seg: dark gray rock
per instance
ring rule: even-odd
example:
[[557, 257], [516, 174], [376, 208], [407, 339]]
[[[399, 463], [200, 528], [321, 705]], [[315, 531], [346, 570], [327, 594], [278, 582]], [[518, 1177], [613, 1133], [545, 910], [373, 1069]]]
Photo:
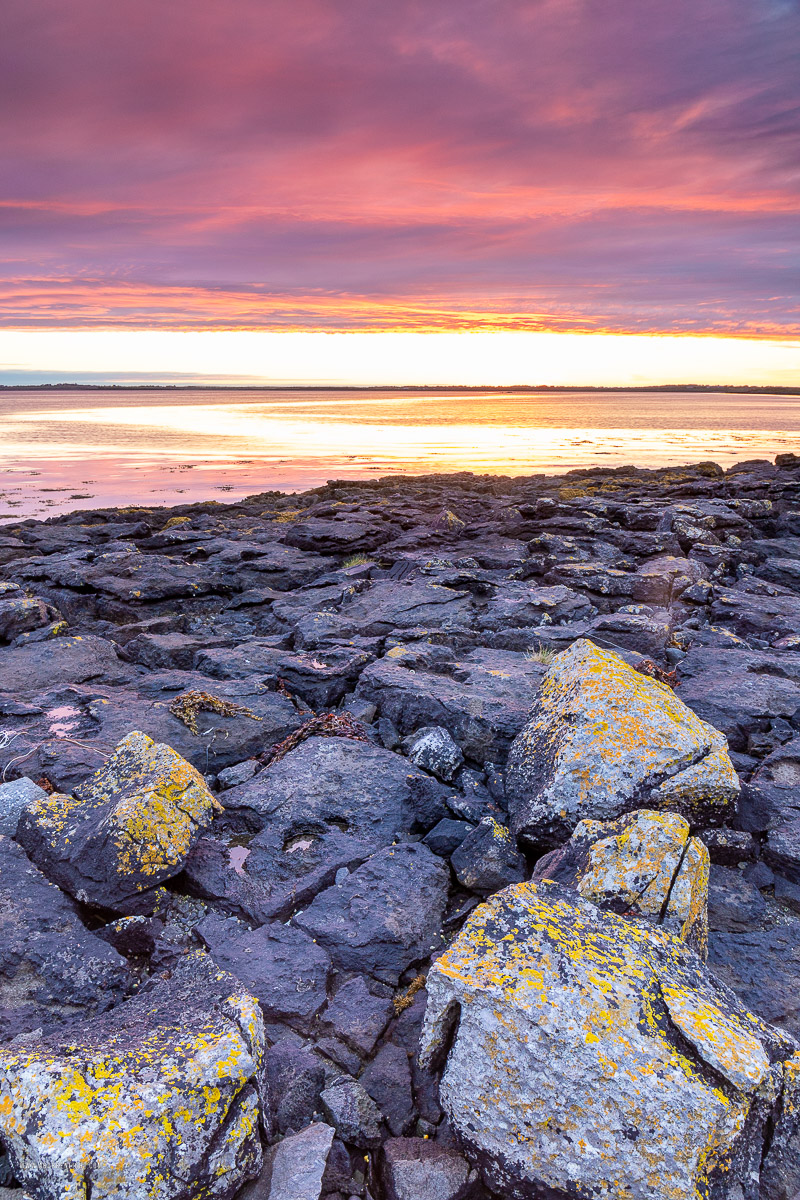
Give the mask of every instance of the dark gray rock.
[[220, 967], [234, 975], [257, 997], [268, 1020], [284, 1022], [305, 1030], [327, 1001], [327, 981], [330, 969], [329, 955], [300, 929], [277, 923], [270, 924], [251, 930], [234, 919], [209, 916], [196, 927], [196, 932]]
[[134, 979], [124, 959], [112, 947], [85, 929], [71, 901], [31, 863], [18, 845], [6, 836], [0, 836], [0, 1039], [5, 1040], [37, 1028], [47, 1029], [107, 1010], [122, 999], [134, 986]]
[[442, 861], [421, 844], [402, 844], [379, 851], [338, 885], [321, 892], [307, 910], [295, 917], [293, 922], [328, 950], [335, 965], [341, 969], [367, 973], [384, 982], [396, 985], [402, 972], [414, 963], [427, 959], [438, 945], [448, 890], [448, 871]]
[[469, 593], [418, 579], [406, 583], [376, 582], [341, 608], [341, 615], [363, 634], [380, 636], [399, 630], [417, 627], [440, 628], [465, 626], [471, 622], [473, 602]]
[[295, 1045], [288, 1041], [279, 1041], [268, 1050], [266, 1058], [266, 1072], [273, 1130], [282, 1135], [290, 1129], [299, 1130], [305, 1127], [319, 1110], [321, 1093], [325, 1085], [325, 1071], [319, 1059], [309, 1048]]
[[113, 642], [91, 635], [66, 636], [18, 647], [0, 648], [0, 692], [21, 696], [27, 696], [46, 689], [96, 679], [111, 681], [128, 679], [131, 673], [118, 657]]
[[363, 977], [359, 976], [347, 981], [339, 988], [320, 1018], [333, 1029], [333, 1033], [359, 1053], [366, 1056], [372, 1053], [376, 1043], [388, 1024], [394, 1013], [391, 1000], [371, 994]]
[[221, 789], [228, 789], [246, 782], [259, 770], [260, 765], [257, 759], [251, 758], [224, 768], [217, 774], [217, 781]]
[[197, 669], [207, 675], [221, 679], [245, 678], [254, 675], [274, 685], [281, 678], [290, 692], [299, 696], [315, 709], [328, 708], [336, 704], [355, 683], [364, 667], [370, 663], [375, 656], [366, 651], [350, 647], [332, 646], [315, 653], [281, 650], [263, 640], [255, 639], [237, 646], [198, 652], [196, 660]]
[[396, 1137], [411, 1130], [415, 1117], [415, 1108], [412, 1093], [412, 1082], [408, 1056], [405, 1050], [390, 1042], [386, 1042], [362, 1073], [359, 1081], [378, 1106], [391, 1133]]
[[25, 777], [15, 780], [0, 784], [0, 834], [13, 837], [16, 831], [21, 813], [28, 804], [37, 799], [42, 799], [45, 793], [32, 779]]
[[424, 837], [424, 843], [436, 854], [447, 859], [457, 848], [474, 827], [470, 822], [448, 818], [444, 818]]
[[770, 830], [763, 848], [763, 860], [772, 868], [795, 884], [800, 884], [800, 817]]
[[709, 930], [714, 931], [744, 931], [760, 929], [766, 910], [766, 904], [758, 889], [744, 877], [740, 870], [712, 864], [709, 874], [708, 915]]
[[382, 1139], [382, 1129], [381, 1114], [374, 1102], [359, 1082], [349, 1076], [341, 1076], [324, 1089], [321, 1095], [322, 1108], [343, 1142], [365, 1149], [376, 1149]]
[[710, 934], [708, 965], [717, 976], [734, 990], [751, 1010], [767, 1021], [779, 1025], [795, 1037], [800, 1036], [800, 922], [793, 922], [766, 930], [742, 933], [718, 932]]
[[467, 889], [485, 897], [512, 883], [522, 882], [527, 874], [525, 858], [518, 850], [509, 829], [488, 816], [469, 832], [451, 856], [451, 865], [458, 881]]
[[698, 835], [708, 848], [711, 863], [732, 867], [755, 860], [758, 848], [752, 833], [723, 827], [700, 830]]

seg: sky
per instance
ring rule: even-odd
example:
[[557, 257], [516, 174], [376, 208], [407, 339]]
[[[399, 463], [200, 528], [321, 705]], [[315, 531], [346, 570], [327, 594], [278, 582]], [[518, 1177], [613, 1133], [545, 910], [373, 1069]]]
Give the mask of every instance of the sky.
[[[367, 359], [380, 377], [381, 346], [411, 375], [432, 361], [446, 371], [455, 333], [466, 334], [477, 383], [496, 382], [511, 365], [544, 372], [515, 382], [574, 382], [578, 366], [600, 372], [616, 353], [616, 380], [632, 382], [631, 341], [586, 340], [576, 362], [574, 334], [659, 336], [666, 377], [683, 381], [707, 370], [721, 381], [800, 383], [800, 85], [800, 4], [795, 0], [399, 0], [72, 0], [6, 0], [0, 54], [0, 379], [129, 376], [190, 378], [199, 365], [186, 362], [186, 331], [200, 331], [223, 378], [355, 379]], [[527, 334], [509, 360], [498, 335]], [[248, 346], [246, 370], [230, 346]]]

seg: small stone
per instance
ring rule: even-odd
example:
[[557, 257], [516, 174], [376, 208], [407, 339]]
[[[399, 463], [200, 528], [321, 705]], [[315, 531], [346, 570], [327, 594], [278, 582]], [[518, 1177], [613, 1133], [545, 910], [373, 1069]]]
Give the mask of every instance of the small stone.
[[318, 1109], [325, 1080], [324, 1069], [318, 1057], [308, 1048], [298, 1046], [289, 1041], [281, 1041], [271, 1047], [266, 1054], [266, 1073], [268, 1082], [272, 1123], [276, 1133], [285, 1134], [288, 1129], [301, 1129], [311, 1121]]
[[14, 837], [21, 813], [30, 803], [45, 798], [47, 793], [31, 779], [23, 777], [19, 779], [0, 784], [0, 834]]
[[242, 762], [223, 768], [216, 777], [221, 789], [228, 789], [246, 782], [253, 777], [260, 768], [258, 761], [254, 759], [247, 759]]
[[383, 1146], [382, 1178], [387, 1200], [455, 1200], [467, 1182], [469, 1175], [469, 1164], [458, 1152], [426, 1139], [406, 1137], [388, 1139]]
[[451, 864], [458, 881], [466, 888], [482, 896], [487, 896], [512, 883], [522, 882], [526, 874], [526, 863], [524, 857], [517, 849], [509, 830], [490, 817], [486, 817], [466, 835], [451, 857]]
[[474, 827], [470, 822], [447, 818], [443, 818], [423, 839], [424, 843], [436, 854], [447, 859], [457, 849]]
[[343, 1142], [366, 1149], [375, 1149], [381, 1142], [381, 1114], [374, 1102], [359, 1082], [348, 1076], [342, 1076], [322, 1092], [321, 1099], [324, 1110]]
[[322, 1192], [322, 1184], [334, 1136], [334, 1128], [324, 1123], [318, 1122], [286, 1138], [278, 1144], [274, 1152], [268, 1200], [318, 1200]]
[[438, 726], [429, 726], [419, 730], [405, 742], [408, 755], [415, 764], [448, 782], [453, 780], [463, 763], [463, 753], [445, 728]]
[[344, 983], [330, 1002], [321, 1017], [323, 1021], [332, 1026], [335, 1033], [361, 1054], [368, 1056], [394, 1013], [391, 1001], [371, 994], [363, 978], [359, 976]]
[[393, 1136], [400, 1136], [411, 1129], [415, 1116], [415, 1108], [412, 1093], [412, 1082], [408, 1056], [405, 1050], [387, 1041], [360, 1076], [360, 1083], [378, 1106]]

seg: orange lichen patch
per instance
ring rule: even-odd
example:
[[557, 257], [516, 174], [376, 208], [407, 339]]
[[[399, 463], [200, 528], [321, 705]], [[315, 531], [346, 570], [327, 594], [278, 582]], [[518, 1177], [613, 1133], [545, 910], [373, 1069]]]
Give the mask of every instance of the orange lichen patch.
[[441, 1085], [442, 1104], [457, 1132], [493, 1165], [493, 1185], [501, 1191], [538, 1184], [571, 1194], [596, 1194], [610, 1200], [697, 1200], [706, 1193], [709, 1174], [726, 1163], [744, 1126], [754, 1096], [776, 1087], [782, 1068], [769, 1065], [794, 1053], [792, 1040], [764, 1024], [709, 974], [690, 949], [662, 929], [603, 912], [555, 883], [524, 883], [505, 889], [476, 910], [451, 948], [435, 962], [427, 978], [428, 1004], [421, 1046], [427, 1063], [457, 1027]]

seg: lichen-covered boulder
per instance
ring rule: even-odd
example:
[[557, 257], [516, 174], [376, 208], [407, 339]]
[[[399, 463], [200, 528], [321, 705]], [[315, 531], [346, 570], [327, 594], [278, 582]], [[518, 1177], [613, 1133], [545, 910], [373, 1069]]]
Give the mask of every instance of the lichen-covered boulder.
[[[441, 1102], [468, 1154], [481, 1166], [490, 1185], [505, 1196], [626, 1200], [699, 1200], [703, 1197], [753, 1196], [768, 1128], [782, 1082], [782, 1062], [793, 1055], [797, 1043], [748, 1012], [735, 995], [708, 972], [696, 954], [666, 931], [605, 912], [558, 884], [528, 882], [510, 887], [477, 908], [450, 949], [436, 961], [427, 978], [428, 1002], [421, 1044], [423, 1065], [449, 1052], [441, 1083]], [[734, 1190], [744, 1180], [748, 1190]]]
[[668, 687], [631, 668], [622, 658], [581, 638], [555, 658], [543, 681], [529, 721], [512, 744], [508, 764], [506, 787], [512, 831], [530, 843], [551, 844], [565, 840], [582, 818], [607, 820], [637, 808], [667, 809], [682, 813], [693, 825], [717, 824], [738, 795], [739, 783], [728, 754], [725, 736], [696, 716]]
[[264, 1028], [258, 1004], [231, 975], [218, 971], [204, 954], [194, 954], [146, 991], [103, 1016], [70, 1027], [70, 1031], [0, 1049], [0, 1138], [10, 1157], [15, 1176], [38, 1200], [209, 1200], [228, 1200], [261, 1169], [262, 1153], [258, 1132], [263, 1103]]
[[707, 954], [709, 863], [708, 849], [699, 838], [691, 837], [689, 823], [678, 814], [638, 810], [611, 822], [581, 821], [566, 844], [538, 861], [533, 876], [534, 881], [546, 879], [574, 888], [583, 898], [627, 917], [642, 917], [665, 928], [688, 944], [705, 958]]
[[221, 808], [198, 771], [166, 745], [158, 744], [138, 730], [125, 737], [100, 769], [78, 787], [72, 796], [55, 793], [36, 799], [21, 815], [16, 837], [32, 859], [48, 877], [81, 901], [112, 909], [124, 909], [139, 896], [180, 871], [195, 839]]

